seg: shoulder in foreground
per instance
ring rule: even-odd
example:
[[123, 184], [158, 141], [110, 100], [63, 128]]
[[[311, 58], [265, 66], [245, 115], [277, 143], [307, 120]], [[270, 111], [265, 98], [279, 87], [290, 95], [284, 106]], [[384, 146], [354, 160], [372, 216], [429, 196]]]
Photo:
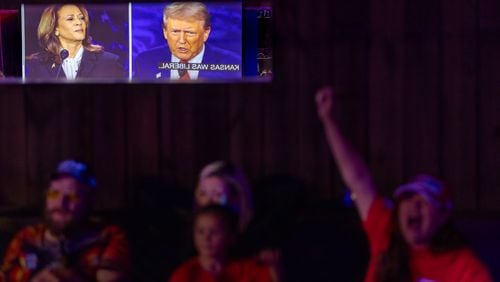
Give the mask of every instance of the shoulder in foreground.
[[170, 54], [170, 50], [169, 50], [168, 46], [158, 46], [160, 47], [155, 47], [142, 52], [137, 55], [137, 60], [143, 59], [146, 58], [156, 58], [161, 57], [159, 58], [165, 57], [165, 54]]
[[107, 51], [103, 51], [102, 53], [102, 57], [103, 57], [115, 60], [120, 58], [119, 57], [119, 56], [113, 53]]
[[477, 270], [480, 270], [485, 272], [488, 273], [487, 267], [485, 265], [473, 250], [469, 247], [464, 247], [462, 248], [461, 248], [456, 251], [457, 261], [463, 263], [462, 268], [469, 268]]
[[15, 235], [15, 237], [21, 237], [25, 238], [27, 237], [32, 238], [44, 233], [45, 229], [45, 227], [43, 224], [39, 223], [38, 224], [30, 225], [28, 225], [20, 229]]
[[241, 278], [246, 278], [252, 281], [272, 281], [271, 269], [268, 264], [260, 263], [254, 258], [243, 258], [230, 262], [227, 266], [229, 273], [238, 273]]
[[96, 58], [100, 60], [107, 60], [114, 61], [119, 60], [119, 56], [113, 53], [106, 51], [86, 51], [90, 54], [94, 55], [95, 57]]
[[193, 281], [189, 279], [197, 278], [197, 276], [200, 272], [202, 269], [197, 257], [194, 257], [189, 259], [176, 268], [172, 274], [169, 280], [171, 282], [191, 281]]

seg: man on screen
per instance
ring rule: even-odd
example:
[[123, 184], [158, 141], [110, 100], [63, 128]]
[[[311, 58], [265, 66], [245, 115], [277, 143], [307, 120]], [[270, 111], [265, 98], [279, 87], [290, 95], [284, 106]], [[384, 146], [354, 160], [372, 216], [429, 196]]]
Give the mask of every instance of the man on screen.
[[135, 64], [135, 78], [142, 79], [171, 79], [184, 80], [207, 79], [232, 79], [241, 78], [241, 55], [234, 52], [213, 46], [207, 42], [211, 31], [211, 24], [209, 11], [203, 3], [197, 2], [175, 2], [166, 6], [163, 11], [163, 35], [169, 45], [142, 52], [137, 58]]

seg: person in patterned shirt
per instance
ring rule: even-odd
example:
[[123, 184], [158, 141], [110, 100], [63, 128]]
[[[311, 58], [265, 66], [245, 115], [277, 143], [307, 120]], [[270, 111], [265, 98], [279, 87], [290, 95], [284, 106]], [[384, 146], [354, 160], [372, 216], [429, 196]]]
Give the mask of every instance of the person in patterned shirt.
[[10, 281], [126, 281], [130, 270], [130, 254], [125, 232], [115, 225], [98, 224], [90, 221], [89, 217], [96, 188], [96, 179], [87, 164], [73, 160], [65, 160], [58, 165], [56, 172], [52, 175], [49, 187], [46, 192], [44, 221], [38, 224], [25, 227], [16, 234], [8, 246], [1, 268], [2, 280]]

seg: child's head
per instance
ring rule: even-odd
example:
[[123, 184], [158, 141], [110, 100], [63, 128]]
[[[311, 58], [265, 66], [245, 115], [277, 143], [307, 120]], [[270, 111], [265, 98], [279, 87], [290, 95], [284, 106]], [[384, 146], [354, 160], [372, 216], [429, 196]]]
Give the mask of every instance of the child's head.
[[195, 215], [193, 231], [194, 231], [194, 242], [199, 256], [214, 258], [225, 258], [228, 254], [229, 248], [235, 240], [238, 230], [238, 217], [227, 207], [219, 205], [209, 205], [198, 209]]

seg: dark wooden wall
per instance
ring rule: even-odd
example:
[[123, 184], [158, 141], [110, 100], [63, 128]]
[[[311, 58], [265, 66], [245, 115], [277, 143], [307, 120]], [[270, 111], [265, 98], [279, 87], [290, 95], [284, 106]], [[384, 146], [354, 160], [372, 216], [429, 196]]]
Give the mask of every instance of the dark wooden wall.
[[500, 212], [500, 40], [500, 2], [493, 0], [371, 0], [327, 0], [305, 1], [274, 0], [274, 80], [271, 84], [125, 85], [30, 85], [0, 84], [0, 206], [14, 209], [35, 206], [39, 203], [49, 175], [59, 160], [77, 155], [90, 162], [96, 170], [101, 186], [98, 205], [101, 209], [133, 208], [140, 185], [147, 179], [157, 179], [165, 183], [176, 183], [189, 190], [193, 188], [198, 170], [207, 162], [217, 159], [228, 159], [242, 165], [252, 180], [274, 173], [288, 173], [301, 179], [307, 186], [307, 197], [310, 201], [337, 198], [343, 189], [317, 119], [313, 100], [315, 89], [327, 83], [337, 87], [339, 116], [348, 136], [368, 160], [378, 185], [388, 194], [400, 183], [418, 172], [431, 172], [442, 176], [452, 187], [458, 210], [475, 212]]

